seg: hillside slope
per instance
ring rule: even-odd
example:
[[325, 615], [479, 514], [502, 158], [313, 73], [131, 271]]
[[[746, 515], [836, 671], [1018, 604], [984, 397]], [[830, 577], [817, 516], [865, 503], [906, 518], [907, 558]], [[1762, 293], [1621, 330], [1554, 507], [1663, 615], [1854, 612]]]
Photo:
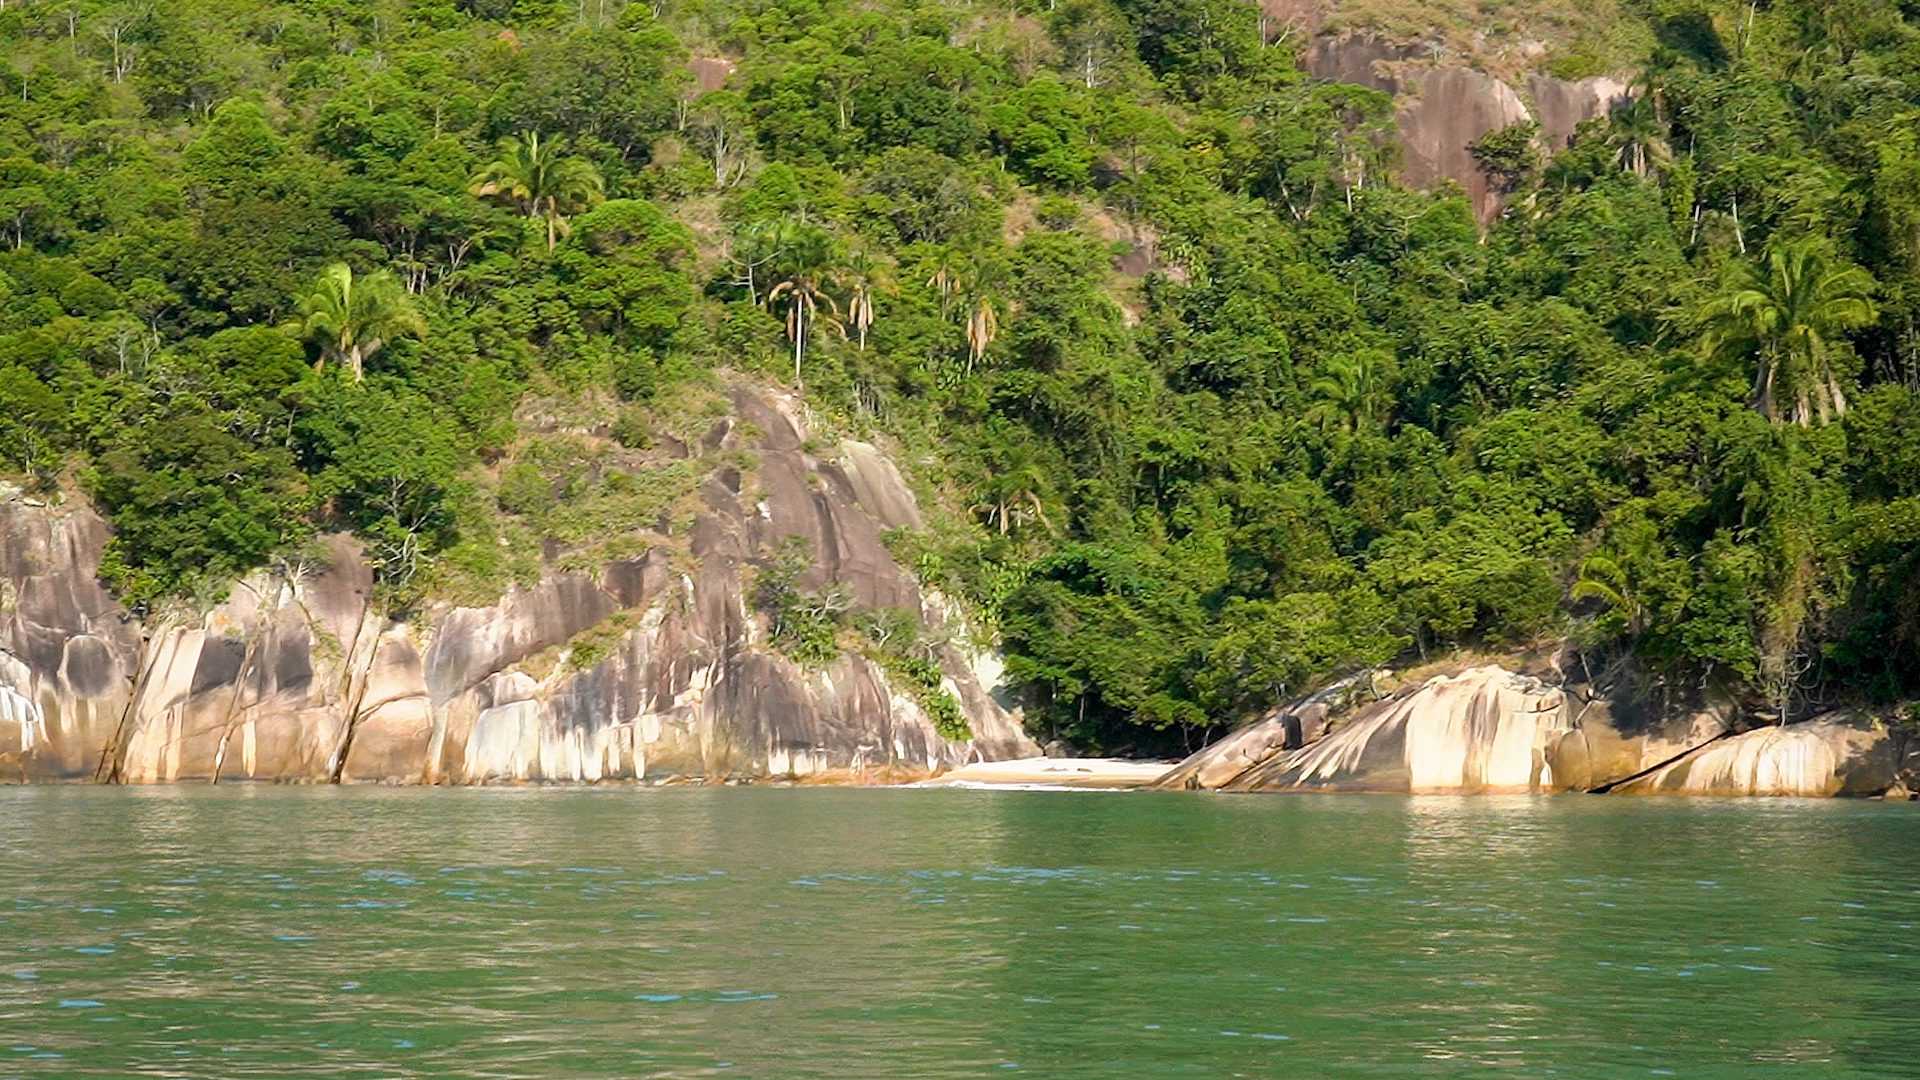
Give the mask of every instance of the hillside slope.
[[[253, 573], [206, 614], [131, 616], [97, 582], [106, 527], [87, 506], [36, 506], [14, 493], [0, 506], [0, 780], [223, 780], [455, 782], [692, 777], [909, 777], [963, 763], [1038, 752], [994, 696], [995, 661], [968, 648], [939, 598], [924, 593], [881, 542], [886, 530], [921, 525], [917, 502], [890, 461], [866, 444], [849, 441], [811, 451], [793, 399], [741, 384], [697, 446], [679, 448], [676, 456], [751, 451], [750, 468], [718, 471], [704, 482], [683, 552], [661, 541], [592, 573], [548, 565], [533, 582], [484, 607], [439, 604], [392, 621], [376, 606], [373, 572], [351, 537], [326, 537], [323, 556], [298, 571]], [[836, 641], [832, 656], [801, 664], [776, 648], [754, 586], [798, 539], [808, 558], [796, 589], [843, 590], [853, 610], [910, 612], [912, 642]], [[903, 649], [934, 660], [940, 682], [929, 686], [898, 675]], [[960, 728], [940, 719], [936, 699], [946, 699]]]
[[[1920, 692], [1920, 24], [1888, 0], [1661, 3], [1090, 0], [984, 5], [965, 0], [423, 0], [399, 4], [73, 0], [0, 6], [0, 471], [32, 497], [93, 506], [100, 587], [146, 627], [239, 609], [240, 583], [315, 577], [350, 535], [374, 612], [422, 634], [462, 606], [513, 622], [501, 599], [576, 580], [590, 614], [542, 628], [540, 646], [594, 657], [694, 566], [701, 514], [728, 516], [706, 496], [750, 472], [760, 433], [705, 447], [729, 372], [791, 395], [819, 448], [851, 439], [889, 448], [928, 526], [886, 546], [996, 644], [1034, 737], [1116, 755], [1169, 756], [1353, 671], [1564, 640], [1637, 661], [1681, 713], [1724, 699], [1749, 723], [1792, 723], [1841, 705], [1885, 709]], [[931, 648], [944, 632], [857, 608], [796, 562], [826, 563], [814, 552], [756, 548], [752, 593], [774, 652], [805, 668], [864, 648], [958, 733]], [[553, 672], [537, 652], [474, 713], [536, 697]], [[708, 613], [690, 634], [735, 640]], [[349, 626], [341, 654], [379, 639]], [[606, 577], [642, 559], [641, 585]]]

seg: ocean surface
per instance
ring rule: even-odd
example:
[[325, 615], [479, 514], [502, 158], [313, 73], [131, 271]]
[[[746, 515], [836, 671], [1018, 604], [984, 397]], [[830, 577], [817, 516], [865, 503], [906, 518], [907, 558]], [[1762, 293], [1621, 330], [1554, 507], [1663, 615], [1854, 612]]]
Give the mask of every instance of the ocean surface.
[[1920, 1077], [1920, 806], [1849, 802], [1401, 797], [747, 788], [440, 790], [220, 787], [0, 789], [0, 1076], [39, 1077], [1263, 1077]]

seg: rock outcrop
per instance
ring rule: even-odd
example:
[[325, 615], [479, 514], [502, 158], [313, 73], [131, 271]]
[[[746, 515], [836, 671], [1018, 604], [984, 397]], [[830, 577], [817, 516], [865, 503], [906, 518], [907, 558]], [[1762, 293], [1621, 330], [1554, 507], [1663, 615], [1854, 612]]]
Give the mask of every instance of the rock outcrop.
[[[1707, 710], [1661, 719], [1654, 710], [1593, 696], [1582, 683], [1559, 686], [1491, 664], [1435, 677], [1330, 718], [1324, 710], [1333, 689], [1295, 703], [1189, 757], [1157, 780], [1156, 787], [1237, 791], [1350, 791], [1424, 793], [1603, 791], [1631, 794], [1858, 796], [1907, 791], [1920, 777], [1920, 749], [1869, 715], [1839, 712], [1783, 727], [1764, 727], [1736, 734], [1729, 710]], [[1301, 737], [1301, 713], [1331, 728], [1322, 738]], [[1343, 685], [1333, 700], [1350, 700], [1356, 691]]]
[[1886, 726], [1858, 713], [1842, 713], [1778, 727], [1765, 727], [1718, 740], [1615, 789], [1619, 793], [1821, 797], [1877, 795], [1888, 790], [1897, 781], [1901, 759], [1898, 743]]
[[1316, 78], [1366, 85], [1394, 96], [1401, 147], [1400, 177], [1413, 187], [1431, 187], [1444, 181], [1456, 182], [1466, 192], [1481, 223], [1491, 222], [1499, 213], [1502, 200], [1472, 159], [1468, 146], [1488, 133], [1530, 121], [1540, 124], [1539, 142], [1548, 153], [1564, 148], [1580, 123], [1606, 115], [1628, 98], [1628, 87], [1620, 79], [1603, 76], [1569, 81], [1531, 72], [1515, 83], [1470, 66], [1432, 60], [1420, 46], [1394, 44], [1366, 34], [1342, 33], [1319, 37], [1303, 54], [1303, 65]]
[[[1228, 741], [1202, 752], [1211, 760], [1183, 763], [1170, 775], [1176, 784], [1239, 791], [1350, 791], [1424, 793], [1527, 792], [1553, 789], [1554, 781], [1546, 752], [1569, 724], [1563, 693], [1536, 680], [1492, 665], [1433, 679], [1405, 692], [1365, 706], [1319, 741], [1254, 760], [1249, 747]], [[1228, 773], [1243, 759], [1252, 763], [1229, 777]]]
[[1267, 715], [1195, 753], [1156, 780], [1152, 786], [1169, 789], [1217, 789], [1225, 786], [1245, 773], [1281, 753], [1321, 740], [1331, 729], [1332, 713], [1370, 689], [1370, 681], [1360, 675], [1338, 680], [1300, 700], [1284, 703]]
[[404, 621], [389, 620], [376, 608], [372, 574], [351, 538], [330, 536], [318, 568], [251, 575], [211, 612], [135, 619], [97, 581], [108, 528], [90, 509], [0, 501], [0, 780], [488, 782], [506, 780], [584, 781], [652, 777], [798, 777], [880, 770], [919, 775], [971, 761], [1033, 756], [1038, 750], [995, 697], [996, 663], [953, 643], [937, 647], [945, 684], [971, 728], [970, 739], [944, 739], [916, 696], [893, 682], [880, 662], [851, 651], [819, 670], [805, 669], [765, 645], [764, 619], [748, 603], [751, 575], [787, 537], [801, 536], [815, 554], [804, 587], [841, 586], [862, 606], [907, 608], [926, 625], [957, 628], [942, 598], [925, 593], [882, 543], [883, 532], [922, 524], [914, 494], [879, 450], [851, 440], [815, 454], [791, 400], [753, 388], [735, 388], [732, 412], [708, 437], [714, 447], [750, 451], [758, 461], [749, 479], [723, 470], [706, 481], [683, 549], [653, 548], [590, 573], [549, 569], [532, 588], [513, 588], [488, 607], [432, 607]]

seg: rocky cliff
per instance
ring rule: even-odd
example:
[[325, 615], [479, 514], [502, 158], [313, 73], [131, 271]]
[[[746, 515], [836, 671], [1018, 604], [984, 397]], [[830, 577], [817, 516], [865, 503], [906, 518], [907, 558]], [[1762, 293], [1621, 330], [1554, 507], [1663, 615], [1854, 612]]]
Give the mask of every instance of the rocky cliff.
[[1576, 680], [1554, 685], [1540, 678], [1489, 665], [1427, 679], [1380, 698], [1367, 685], [1347, 682], [1287, 707], [1184, 760], [1157, 782], [1156, 787], [1240, 791], [1358, 791], [1420, 793], [1532, 793], [1566, 791], [1674, 794], [1827, 796], [1901, 794], [1920, 786], [1920, 747], [1885, 722], [1858, 712], [1835, 713], [1798, 723], [1737, 732], [1731, 712], [1713, 710], [1669, 716], [1603, 698]]
[[[654, 546], [591, 571], [548, 568], [531, 587], [510, 587], [490, 606], [433, 605], [399, 620], [380, 611], [371, 570], [350, 537], [327, 537], [317, 566], [253, 574], [211, 610], [133, 618], [97, 580], [107, 525], [85, 505], [41, 506], [14, 496], [0, 500], [0, 780], [481, 782], [515, 780], [906, 774], [1038, 752], [996, 696], [994, 658], [972, 652], [940, 596], [925, 594], [882, 543], [886, 530], [919, 528], [921, 508], [894, 465], [873, 446], [849, 440], [816, 451], [794, 400], [744, 385], [696, 449], [743, 451], [755, 461], [750, 473], [717, 469], [698, 490], [698, 509], [679, 547]], [[882, 663], [852, 648], [822, 668], [807, 669], [767, 646], [765, 618], [750, 603], [752, 574], [787, 537], [802, 537], [814, 556], [803, 585], [843, 588], [857, 606], [908, 609], [944, 643], [929, 646], [972, 735], [945, 739], [917, 695], [894, 683]]]
[[1401, 150], [1400, 179], [1410, 186], [1428, 188], [1449, 180], [1462, 186], [1483, 225], [1499, 215], [1501, 200], [1469, 153], [1469, 145], [1488, 133], [1526, 122], [1539, 123], [1538, 143], [1547, 154], [1566, 147], [1579, 124], [1606, 115], [1630, 96], [1627, 84], [1616, 75], [1563, 80], [1514, 62], [1492, 65], [1504, 73], [1496, 74], [1428, 41], [1401, 44], [1380, 33], [1353, 27], [1329, 27], [1327, 7], [1304, 0], [1265, 0], [1271, 24], [1305, 31], [1310, 43], [1301, 51], [1303, 67], [1317, 78], [1368, 86], [1393, 95]]

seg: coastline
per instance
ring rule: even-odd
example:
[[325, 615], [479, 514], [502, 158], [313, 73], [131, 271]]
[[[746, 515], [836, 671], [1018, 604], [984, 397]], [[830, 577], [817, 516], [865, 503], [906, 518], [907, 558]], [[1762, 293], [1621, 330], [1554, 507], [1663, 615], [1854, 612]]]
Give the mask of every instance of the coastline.
[[955, 787], [997, 788], [1004, 787], [1041, 788], [1071, 788], [1095, 790], [1132, 790], [1151, 786], [1175, 766], [1173, 762], [1108, 758], [1058, 758], [1038, 757], [970, 764], [911, 785], [924, 788]]

